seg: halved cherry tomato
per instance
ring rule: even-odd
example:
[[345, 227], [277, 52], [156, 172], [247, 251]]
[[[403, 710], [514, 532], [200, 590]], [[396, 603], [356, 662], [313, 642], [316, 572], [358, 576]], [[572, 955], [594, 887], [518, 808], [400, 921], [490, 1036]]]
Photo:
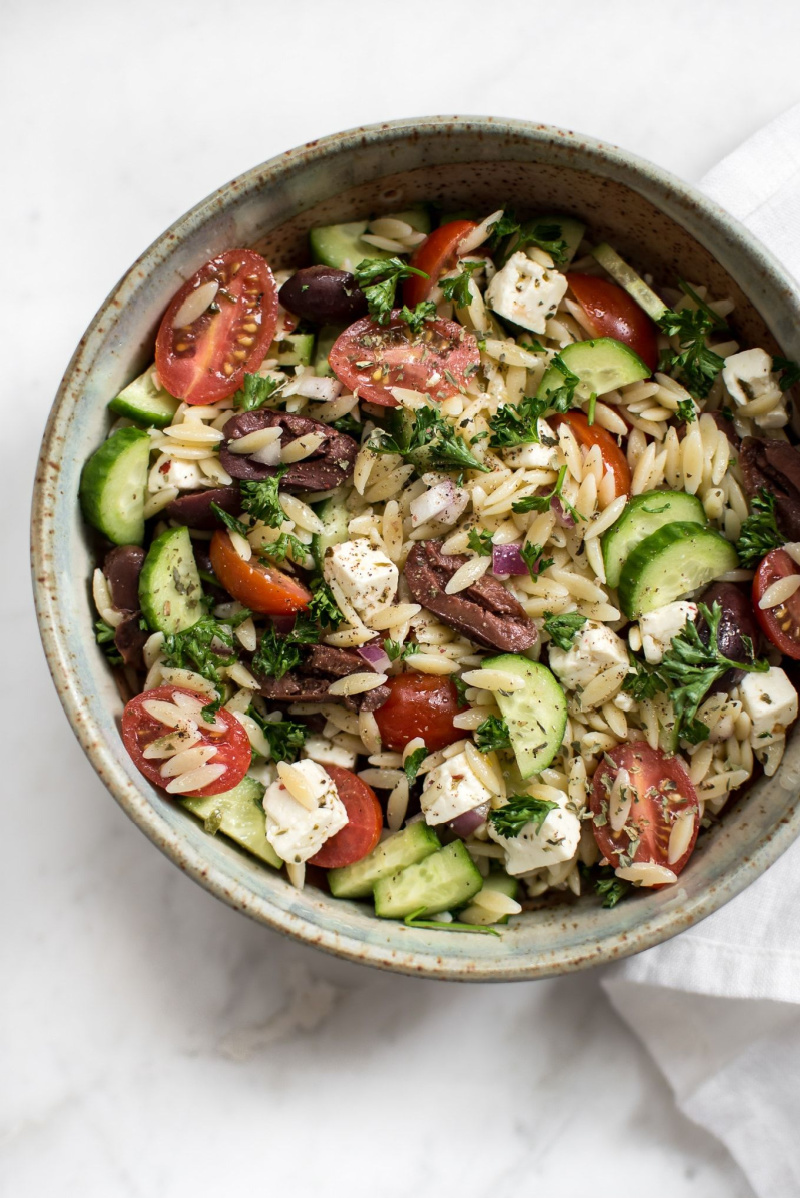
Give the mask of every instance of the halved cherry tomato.
[[205, 796], [222, 793], [235, 787], [246, 774], [251, 762], [251, 750], [247, 734], [234, 716], [223, 708], [216, 713], [213, 725], [208, 725], [190, 710], [182, 709], [173, 701], [176, 693], [206, 704], [207, 697], [189, 689], [172, 685], [164, 685], [138, 694], [126, 704], [121, 721], [123, 742], [136, 767], [154, 785], [164, 788], [173, 778], [161, 774], [161, 769], [170, 758], [145, 758], [144, 749], [154, 741], [173, 733], [180, 740], [180, 728], [163, 721], [146, 709], [152, 701], [168, 704], [178, 716], [183, 714], [186, 724], [194, 722], [200, 738], [186, 745], [188, 749], [203, 746], [213, 746], [217, 752], [205, 764], [225, 767], [225, 772], [203, 788], [178, 793]]
[[[591, 825], [599, 849], [612, 866], [618, 868], [622, 854], [638, 863], [651, 862], [668, 868], [677, 874], [684, 868], [693, 851], [700, 824], [700, 814], [697, 796], [683, 762], [678, 757], [668, 757], [660, 751], [653, 749], [643, 740], [619, 745], [607, 753], [595, 773], [589, 802], [593, 817]], [[609, 815], [609, 801], [615, 779], [620, 769], [628, 770], [632, 801], [624, 826], [616, 833], [612, 830]], [[669, 863], [669, 842], [672, 829], [677, 819], [688, 810], [694, 814], [694, 826], [685, 851], [675, 862]], [[624, 828], [636, 831], [633, 841]]]
[[781, 652], [800, 661], [800, 590], [796, 592], [777, 606], [761, 610], [759, 603], [767, 588], [779, 579], [800, 574], [800, 568], [784, 549], [773, 549], [760, 563], [753, 580], [753, 607], [760, 626], [767, 637]]
[[311, 598], [310, 592], [296, 579], [274, 567], [264, 565], [254, 559], [245, 562], [235, 550], [227, 530], [216, 530], [211, 540], [209, 554], [215, 576], [232, 597], [253, 611], [274, 616], [293, 613], [306, 608]]
[[337, 377], [363, 400], [387, 407], [399, 406], [388, 390], [392, 387], [402, 387], [425, 392], [435, 399], [442, 400], [456, 394], [479, 365], [480, 355], [475, 336], [454, 322], [439, 319], [425, 322], [417, 333], [413, 333], [395, 309], [386, 325], [380, 325], [368, 317], [359, 320], [343, 332], [334, 344], [329, 355], [330, 365]]
[[607, 430], [596, 424], [590, 425], [586, 416], [577, 410], [547, 418], [556, 427], [562, 422], [566, 422], [572, 430], [582, 448], [591, 449], [595, 444], [600, 447], [603, 463], [604, 474], [609, 470], [614, 474], [615, 490], [615, 497], [625, 494], [630, 494], [632, 476], [625, 454], [617, 444], [614, 438]]
[[332, 765], [324, 765], [325, 769], [334, 782], [340, 798], [346, 807], [349, 822], [325, 843], [318, 853], [310, 859], [309, 864], [329, 869], [344, 867], [364, 858], [377, 846], [383, 825], [383, 810], [373, 790], [364, 782], [349, 770]]
[[475, 222], [467, 220], [456, 220], [440, 226], [432, 231], [415, 251], [410, 260], [410, 265], [424, 272], [429, 277], [411, 276], [403, 282], [403, 296], [405, 304], [412, 308], [422, 301], [427, 299], [441, 275], [453, 269], [456, 264], [458, 248], [461, 241], [467, 234], [477, 227]]
[[622, 342], [641, 358], [652, 372], [656, 369], [658, 361], [657, 328], [647, 315], [624, 289], [602, 278], [571, 272], [566, 277], [573, 294], [584, 312], [597, 337], [609, 337]]
[[422, 737], [429, 752], [437, 751], [460, 739], [465, 733], [453, 726], [453, 717], [464, 709], [454, 685], [449, 679], [413, 672], [393, 676], [388, 681], [390, 695], [386, 702], [374, 712], [383, 744], [392, 751], [401, 751], [413, 738]]
[[[155, 360], [160, 381], [170, 394], [190, 404], [209, 404], [229, 396], [240, 387], [245, 373], [254, 371], [261, 363], [272, 340], [277, 318], [277, 291], [271, 271], [262, 256], [250, 250], [232, 249], [205, 263], [179, 290], [173, 298], [162, 320], [156, 341]], [[173, 327], [176, 316], [191, 293], [207, 283], [219, 284], [206, 309], [187, 324]]]

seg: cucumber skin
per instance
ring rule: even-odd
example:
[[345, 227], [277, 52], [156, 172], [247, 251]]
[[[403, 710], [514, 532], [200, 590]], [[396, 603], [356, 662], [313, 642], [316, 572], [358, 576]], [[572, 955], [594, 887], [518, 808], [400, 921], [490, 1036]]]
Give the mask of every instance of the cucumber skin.
[[[369, 221], [365, 220], [315, 227], [309, 230], [309, 238], [312, 260], [335, 268], [354, 270], [359, 261], [366, 259], [385, 259], [395, 256], [392, 251], [384, 250], [361, 241], [361, 234], [366, 231]], [[390, 214], [395, 218], [404, 220], [419, 232], [429, 234], [431, 227], [430, 215], [426, 209], [418, 207], [412, 209]]]
[[608, 243], [601, 243], [592, 250], [592, 254], [602, 267], [609, 273], [616, 283], [624, 289], [653, 321], [657, 322], [668, 310], [667, 306], [634, 270], [617, 253]]
[[[387, 876], [423, 860], [442, 847], [438, 836], [434, 830], [420, 820], [383, 840], [368, 856], [351, 865], [328, 871], [327, 878], [330, 890], [335, 897], [351, 899], [369, 897], [378, 881]], [[393, 851], [399, 848], [404, 859], [402, 865], [387, 862]]]
[[222, 818], [218, 830], [235, 843], [275, 868], [280, 869], [283, 863], [266, 837], [266, 820], [261, 803], [265, 788], [262, 783], [246, 775], [238, 785], [230, 791], [211, 796], [194, 796], [182, 797], [182, 805], [199, 819], [205, 820], [217, 810], [221, 810]]
[[[143, 615], [152, 629], [166, 633], [176, 633], [194, 624], [203, 613], [200, 601], [202, 590], [187, 527], [169, 528], [153, 541], [145, 559], [139, 579], [139, 599]], [[177, 553], [187, 555], [185, 574], [188, 593], [184, 596], [177, 591], [174, 581], [174, 573], [183, 563], [179, 560], [167, 565], [169, 571], [167, 588], [163, 588], [163, 581], [166, 555], [173, 557], [173, 545]], [[169, 613], [164, 613], [164, 602], [170, 598], [170, 590], [177, 596], [177, 613], [170, 607]]]
[[[739, 563], [735, 549], [726, 539], [712, 529], [686, 522], [674, 522], [664, 526], [641, 541], [629, 556], [622, 571], [618, 589], [620, 606], [628, 618], [632, 619], [673, 601], [685, 594], [713, 581], [721, 575], [737, 567]], [[663, 582], [666, 571], [665, 557], [680, 546], [697, 567], [690, 577], [684, 570], [679, 582], [687, 584], [678, 589]]]
[[[89, 523], [116, 544], [142, 544], [144, 536], [144, 507], [150, 447], [150, 437], [144, 429], [126, 427], [116, 431], [92, 454], [83, 467], [79, 488], [79, 499], [84, 516]], [[128, 459], [129, 471], [132, 463], [140, 477], [131, 487], [135, 487], [138, 493], [127, 501], [136, 510], [125, 514], [118, 508], [117, 513], [109, 512], [110, 491], [114, 472], [120, 470], [121, 458]]]
[[[560, 352], [560, 358], [567, 367], [580, 378], [582, 386], [599, 396], [619, 387], [649, 378], [652, 372], [633, 350], [612, 338], [604, 337], [586, 341], [571, 343]], [[602, 356], [610, 354], [626, 367], [625, 372], [619, 366], [617, 374], [606, 380], [602, 387], [593, 386], [591, 375], [584, 369], [585, 377], [581, 375], [580, 360], [590, 354], [595, 354], [595, 364], [598, 350]], [[552, 364], [545, 372], [537, 391], [537, 399], [546, 399], [551, 392], [564, 385], [564, 375]]]
[[324, 526], [324, 532], [312, 534], [311, 551], [318, 569], [323, 570], [326, 550], [333, 545], [342, 543], [349, 539], [348, 527], [349, 515], [346, 511], [343, 502], [335, 497], [331, 497], [318, 506], [316, 512]]
[[163, 389], [160, 393], [152, 384], [152, 371], [149, 367], [145, 372], [130, 383], [108, 404], [109, 410], [117, 415], [125, 417], [144, 427], [164, 428], [171, 424], [180, 402]]
[[[563, 689], [553, 673], [544, 665], [515, 654], [503, 654], [483, 660], [482, 667], [504, 670], [524, 678], [527, 684], [526, 689], [509, 695], [496, 694], [495, 698], [509, 729], [509, 735], [521, 777], [526, 780], [549, 766], [561, 746], [567, 719], [567, 704]], [[531, 699], [534, 694], [541, 704], [551, 708], [551, 715], [546, 732], [541, 722], [537, 721], [541, 734], [531, 732], [529, 720]], [[524, 743], [533, 735], [544, 738], [544, 744], [534, 752]], [[537, 678], [547, 687], [547, 696], [541, 699], [535, 682]], [[520, 707], [527, 707], [529, 711], [520, 711]]]
[[418, 912], [421, 919], [465, 904], [482, 888], [483, 879], [462, 841], [457, 840], [419, 862], [387, 876], [376, 883], [374, 890], [376, 916], [380, 918], [403, 919]]
[[[618, 519], [601, 537], [601, 546], [608, 585], [614, 588], [618, 586], [623, 567], [629, 555], [644, 538], [667, 524], [679, 521], [707, 526], [707, 518], [699, 499], [684, 492], [666, 491], [653, 491], [632, 498]], [[647, 520], [652, 525], [643, 536], [624, 540], [624, 533], [630, 526], [631, 532], [639, 514], [656, 518]], [[675, 509], [670, 516], [667, 508], [663, 514], [667, 517], [662, 520], [656, 519], [663, 513], [641, 511], [648, 504], [664, 500]], [[682, 506], [686, 512], [679, 511]]]

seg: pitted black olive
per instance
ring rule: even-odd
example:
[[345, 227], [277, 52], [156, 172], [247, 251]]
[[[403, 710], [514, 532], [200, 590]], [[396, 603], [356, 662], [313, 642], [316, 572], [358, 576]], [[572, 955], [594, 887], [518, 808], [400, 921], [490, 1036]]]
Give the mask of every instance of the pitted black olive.
[[349, 272], [324, 265], [314, 265], [299, 270], [282, 285], [279, 292], [279, 301], [286, 310], [302, 318], [318, 323], [349, 323], [367, 314], [367, 302], [353, 275]]

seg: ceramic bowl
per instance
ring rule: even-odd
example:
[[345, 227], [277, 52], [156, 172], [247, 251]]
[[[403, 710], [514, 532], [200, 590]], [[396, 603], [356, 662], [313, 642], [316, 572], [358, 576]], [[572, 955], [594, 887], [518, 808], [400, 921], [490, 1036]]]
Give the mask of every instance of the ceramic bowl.
[[552, 127], [488, 118], [431, 117], [351, 130], [286, 152], [223, 186], [175, 223], [138, 259], [101, 307], [75, 352], [53, 406], [43, 443], [33, 505], [33, 569], [41, 633], [54, 682], [74, 731], [100, 778], [133, 821], [175, 864], [229, 905], [275, 929], [349, 959], [395, 970], [446, 979], [527, 979], [557, 974], [625, 956], [669, 938], [716, 910], [755, 879], [786, 849], [799, 831], [800, 734], [794, 733], [777, 777], [759, 781], [706, 837], [676, 886], [639, 894], [608, 912], [592, 896], [524, 913], [495, 937], [414, 929], [373, 917], [366, 905], [337, 901], [311, 887], [302, 892], [219, 837], [211, 837], [180, 807], [150, 787], [132, 765], [119, 737], [120, 697], [91, 632], [94, 618], [87, 581], [93, 564], [76, 502], [81, 465], [106, 432], [106, 402], [151, 361], [157, 323], [175, 289], [206, 259], [231, 246], [254, 246], [277, 268], [306, 261], [308, 228], [430, 200], [489, 212], [503, 202], [520, 209], [567, 211], [585, 219], [596, 239], [604, 238], [664, 280], [680, 276], [707, 282], [713, 294], [734, 296], [740, 340], [800, 357], [800, 304], [795, 288], [778, 263], [744, 228], [686, 184], [616, 148]]

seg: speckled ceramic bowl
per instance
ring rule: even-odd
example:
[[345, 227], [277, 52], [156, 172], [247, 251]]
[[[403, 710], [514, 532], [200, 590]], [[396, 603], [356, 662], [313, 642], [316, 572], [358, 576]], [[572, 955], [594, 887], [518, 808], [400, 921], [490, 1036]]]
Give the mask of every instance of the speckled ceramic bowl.
[[87, 584], [92, 564], [76, 498], [81, 464], [106, 433], [106, 402], [152, 359], [154, 335], [167, 302], [180, 283], [213, 254], [231, 246], [254, 245], [278, 268], [306, 260], [308, 227], [432, 200], [489, 211], [503, 201], [518, 207], [573, 212], [623, 253], [647, 265], [657, 277], [704, 279], [713, 293], [733, 295], [740, 339], [800, 357], [800, 301], [791, 281], [768, 252], [728, 215], [680, 181], [613, 147], [546, 126], [484, 118], [435, 117], [356, 129], [290, 151], [224, 185], [166, 231], [131, 268], [91, 322], [63, 379], [44, 437], [33, 505], [33, 569], [41, 633], [53, 679], [75, 734], [112, 795], [148, 837], [181, 868], [225, 902], [277, 930], [352, 960], [437, 978], [509, 980], [547, 976], [618, 958], [656, 944], [704, 918], [747, 886], [785, 850], [800, 830], [800, 734], [794, 733], [778, 777], [761, 781], [723, 817], [673, 888], [641, 894], [608, 912], [592, 898], [523, 914], [495, 937], [420, 930], [376, 919], [364, 905], [334, 900], [314, 889], [297, 892], [281, 877], [220, 838], [212, 838], [177, 805], [150, 787], [132, 765], [118, 734], [121, 701], [92, 634], [93, 616]]

